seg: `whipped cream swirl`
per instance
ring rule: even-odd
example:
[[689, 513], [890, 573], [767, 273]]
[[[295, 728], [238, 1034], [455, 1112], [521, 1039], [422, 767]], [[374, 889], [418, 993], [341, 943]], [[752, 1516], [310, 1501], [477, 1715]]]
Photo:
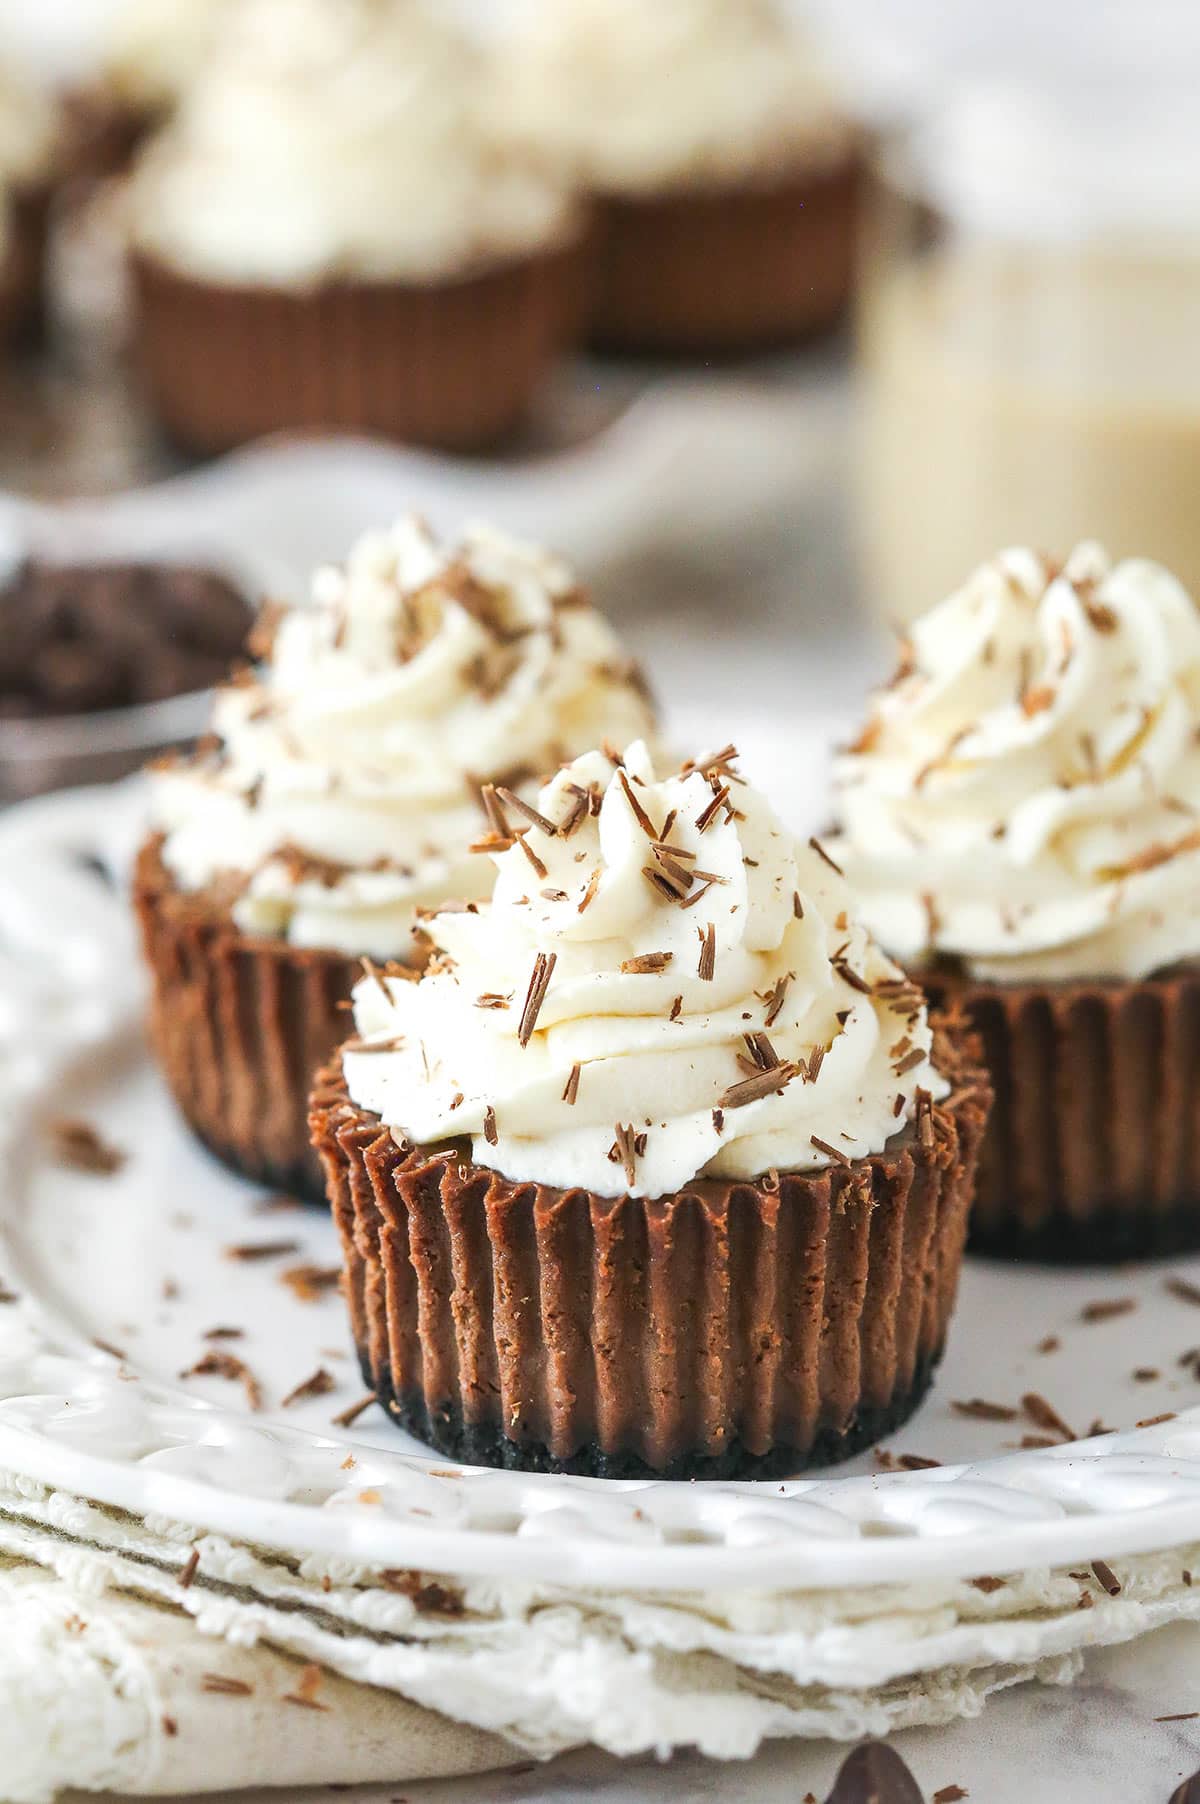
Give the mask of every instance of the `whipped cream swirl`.
[[481, 783], [525, 785], [605, 734], [624, 738], [652, 730], [653, 712], [640, 679], [607, 622], [587, 603], [567, 567], [548, 553], [478, 526], [456, 547], [440, 545], [423, 522], [411, 517], [358, 541], [345, 567], [318, 571], [311, 605], [282, 613], [258, 670], [220, 690], [214, 712], [215, 753], [162, 768], [153, 778], [153, 819], [164, 835], [163, 859], [181, 889], [193, 892], [216, 885], [233, 893], [233, 917], [246, 932], [283, 936], [295, 943], [390, 959], [409, 951], [414, 908], [487, 893], [492, 867], [469, 848], [489, 827], [479, 799]]
[[419, 0], [242, 0], [174, 120], [144, 154], [132, 181], [132, 231], [139, 248], [183, 271], [215, 282], [296, 287], [337, 279], [420, 282], [455, 277], [552, 248], [576, 235], [579, 221], [564, 179], [505, 138], [485, 117], [486, 63], [446, 20]]
[[700, 1175], [746, 1179], [877, 1153], [919, 1105], [920, 1093], [946, 1093], [930, 1059], [931, 1034], [923, 999], [852, 918], [846, 885], [818, 848], [802, 846], [729, 763], [732, 751], [660, 779], [644, 744], [633, 744], [618, 767], [607, 754], [589, 753], [558, 773], [540, 793], [535, 810], [507, 811], [514, 844], [497, 852], [493, 900], [426, 923], [440, 954], [420, 980], [372, 974], [354, 990], [357, 1034], [343, 1054], [351, 1098], [420, 1146], [470, 1135], [475, 1160], [516, 1179], [613, 1195], [670, 1194]]
[[525, 141], [562, 159], [585, 185], [602, 192], [638, 194], [677, 186], [733, 184], [789, 172], [799, 163], [822, 165], [846, 155], [853, 135], [795, 22], [775, 0], [556, 0], [535, 10], [530, 25], [518, 37], [494, 90], [494, 103], [506, 126]]
[[1145, 559], [1112, 564], [1099, 545], [1082, 544], [1062, 569], [1029, 550], [1007, 550], [915, 624], [894, 684], [878, 696], [858, 742], [839, 762], [837, 777], [843, 833], [833, 844], [872, 932], [905, 962], [950, 954], [978, 977], [1001, 980], [1104, 978], [1136, 980], [1200, 953], [1200, 620], [1191, 597], [1168, 571]]

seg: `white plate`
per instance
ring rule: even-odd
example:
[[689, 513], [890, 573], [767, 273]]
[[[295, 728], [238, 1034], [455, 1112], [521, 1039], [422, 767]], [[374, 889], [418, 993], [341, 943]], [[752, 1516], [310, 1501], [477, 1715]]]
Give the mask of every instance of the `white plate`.
[[[0, 823], [0, 1274], [21, 1299], [0, 1308], [0, 1467], [131, 1510], [213, 1529], [245, 1541], [390, 1565], [637, 1590], [873, 1584], [998, 1572], [1162, 1548], [1195, 1538], [1200, 1520], [1200, 1420], [1194, 1375], [1177, 1360], [1200, 1331], [1200, 1310], [1164, 1290], [1164, 1268], [1075, 1275], [969, 1265], [949, 1353], [932, 1399], [892, 1443], [899, 1450], [963, 1463], [913, 1472], [873, 1473], [867, 1457], [839, 1476], [761, 1484], [625, 1484], [461, 1470], [409, 1442], [372, 1408], [350, 1431], [332, 1431], [329, 1419], [361, 1394], [338, 1296], [303, 1302], [280, 1279], [289, 1265], [336, 1261], [333, 1228], [316, 1210], [256, 1214], [263, 1194], [227, 1175], [193, 1145], [175, 1118], [135, 1031], [140, 988], [126, 907], [86, 863], [137, 835], [139, 791], [79, 791], [15, 811]], [[1175, 1420], [1043, 1452], [1012, 1448], [1032, 1422], [985, 1423], [958, 1416], [950, 1402], [978, 1396], [1008, 1404], [1039, 1391], [1075, 1426], [1099, 1416], [1117, 1429], [1173, 1409]], [[31, 1125], [37, 1114], [85, 1116], [131, 1155], [120, 1175], [100, 1179], [55, 1167]], [[237, 1384], [178, 1376], [212, 1344], [237, 1352], [262, 1382], [266, 1408], [252, 1415]], [[335, 1391], [285, 1410], [281, 1399], [320, 1365], [335, 1378]], [[229, 1258], [231, 1244], [294, 1240], [295, 1252], [248, 1262]], [[1086, 1303], [1132, 1296], [1136, 1310], [1099, 1323], [1081, 1319]], [[209, 1343], [204, 1331], [224, 1324], [245, 1329], [244, 1340]], [[1061, 1338], [1057, 1352], [1034, 1351], [1048, 1333]], [[1200, 1264], [1169, 1268], [1200, 1279]]]

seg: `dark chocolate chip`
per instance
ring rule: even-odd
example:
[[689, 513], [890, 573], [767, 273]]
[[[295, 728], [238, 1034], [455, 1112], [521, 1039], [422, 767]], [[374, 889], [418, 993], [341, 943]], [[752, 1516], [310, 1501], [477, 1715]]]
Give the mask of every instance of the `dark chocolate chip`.
[[854, 1748], [843, 1763], [826, 1804], [924, 1804], [923, 1794], [909, 1768], [892, 1747], [880, 1741], [867, 1741]]

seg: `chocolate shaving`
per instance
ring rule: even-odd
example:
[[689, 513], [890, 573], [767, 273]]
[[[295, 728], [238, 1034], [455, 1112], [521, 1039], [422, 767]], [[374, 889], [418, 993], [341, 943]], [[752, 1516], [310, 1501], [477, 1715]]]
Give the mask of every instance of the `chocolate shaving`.
[[601, 880], [601, 867], [597, 866], [592, 872], [585, 890], [581, 899], [577, 906], [577, 913], [583, 914], [594, 898]]
[[713, 886], [713, 882], [710, 880], [703, 883], [688, 896], [686, 900], [681, 901], [680, 906], [685, 909], [692, 907], [701, 900]]
[[498, 1131], [494, 1105], [488, 1104], [485, 1110], [483, 1122], [483, 1133], [487, 1144], [494, 1147], [498, 1142]]
[[285, 1269], [279, 1274], [280, 1282], [287, 1286], [300, 1302], [316, 1302], [323, 1294], [338, 1287], [341, 1276], [341, 1266], [320, 1266], [312, 1263], [293, 1266]]
[[627, 1126], [617, 1123], [614, 1130], [615, 1140], [607, 1155], [611, 1161], [622, 1165], [627, 1183], [631, 1188], [635, 1181], [636, 1175], [637, 1137], [631, 1124]]
[[834, 1162], [847, 1167], [850, 1161], [845, 1152], [816, 1135], [810, 1135], [810, 1143], [819, 1151], [823, 1153]]
[[198, 1548], [193, 1548], [184, 1566], [178, 1574], [178, 1582], [181, 1588], [186, 1590], [190, 1588], [196, 1576], [200, 1562], [200, 1554]]
[[52, 1156], [57, 1164], [91, 1175], [112, 1176], [126, 1164], [127, 1154], [108, 1143], [92, 1124], [81, 1119], [62, 1117], [49, 1121], [48, 1128]]
[[1200, 1285], [1181, 1277], [1173, 1276], [1164, 1280], [1164, 1287], [1171, 1294], [1181, 1300], [1200, 1307]]
[[517, 793], [506, 787], [498, 786], [496, 793], [506, 808], [514, 809], [530, 823], [538, 828], [549, 837], [557, 837], [558, 827], [535, 807], [522, 799]]
[[941, 1788], [933, 1794], [931, 1804], [958, 1804], [969, 1796], [967, 1790], [957, 1784], [953, 1783]]
[[803, 920], [804, 916], [803, 900], [799, 891], [794, 891], [793, 896], [793, 916], [797, 919]]
[[816, 836], [810, 836], [808, 842], [809, 847], [821, 858], [823, 862], [839, 876], [844, 876], [844, 871], [833, 859], [823, 846]]
[[703, 981], [712, 981], [715, 974], [716, 940], [715, 923], [709, 922], [703, 930], [698, 930], [700, 941], [700, 952], [698, 964], [698, 978]]
[[642, 954], [622, 962], [619, 970], [625, 974], [651, 974], [661, 972], [673, 961], [673, 954], [669, 951]]
[[367, 1394], [331, 1419], [333, 1425], [345, 1428], [351, 1427], [366, 1410], [377, 1401], [376, 1393], [368, 1392]]
[[903, 1077], [922, 1063], [926, 1056], [920, 1048], [914, 1047], [909, 1051], [894, 1065], [893, 1069], [895, 1077]]
[[669, 865], [664, 867], [661, 863], [658, 867], [648, 866], [642, 867], [642, 874], [665, 899], [671, 902], [680, 902], [686, 895], [692, 883], [691, 872], [684, 872], [678, 867]]
[[784, 1002], [793, 974], [789, 972], [780, 977], [768, 991], [760, 995], [759, 999], [766, 1004], [766, 1012], [763, 1024], [769, 1028], [775, 1023], [783, 1007]]
[[995, 1403], [979, 1398], [963, 1400], [952, 1400], [951, 1407], [957, 1414], [972, 1419], [997, 1422], [1010, 1422], [1016, 1419], [1018, 1412], [1015, 1408]]
[[551, 979], [557, 957], [555, 953], [537, 953], [518, 1029], [518, 1040], [522, 1047], [527, 1045], [534, 1031]]
[[261, 1386], [247, 1365], [235, 1355], [215, 1349], [207, 1350], [194, 1365], [180, 1373], [181, 1381], [192, 1377], [213, 1376], [242, 1384], [250, 1410], [257, 1412], [262, 1408], [263, 1400]]
[[693, 823], [699, 833], [703, 834], [721, 809], [728, 802], [730, 790], [728, 785], [721, 785]]
[[624, 768], [620, 768], [617, 774], [617, 779], [639, 826], [648, 839], [653, 842], [659, 840], [659, 832], [634, 793], [633, 787]]
[[293, 1254], [301, 1250], [300, 1243], [294, 1240], [278, 1240], [254, 1243], [243, 1243], [231, 1245], [224, 1248], [224, 1257], [244, 1263], [251, 1263], [271, 1258]]
[[668, 1017], [671, 1022], [675, 1022], [679, 1017], [682, 1010], [682, 995], [677, 995], [673, 1000], [671, 1009]]
[[1021, 1399], [1022, 1408], [1037, 1427], [1059, 1435], [1063, 1439], [1069, 1441], [1076, 1439], [1073, 1431], [1048, 1401], [1038, 1393], [1028, 1391]]
[[967, 1581], [970, 1586], [987, 1595], [1007, 1586], [1008, 1581], [1000, 1577], [988, 1575], [982, 1575]]
[[548, 875], [548, 868], [544, 862], [528, 843], [523, 833], [516, 837], [516, 842], [539, 878], [544, 880]]
[[336, 1388], [336, 1380], [324, 1367], [318, 1367], [309, 1377], [297, 1385], [282, 1398], [280, 1408], [286, 1408], [300, 1402], [326, 1394]]
[[787, 1062], [776, 1065], [768, 1070], [762, 1070], [728, 1087], [718, 1099], [718, 1107], [725, 1110], [741, 1108], [783, 1090], [799, 1073], [800, 1068], [796, 1063]]
[[1080, 1319], [1086, 1323], [1095, 1323], [1104, 1321], [1130, 1313], [1137, 1308], [1137, 1299], [1131, 1296], [1121, 1298], [1096, 1300], [1085, 1305], [1080, 1312]]
[[762, 1031], [748, 1032], [743, 1036], [753, 1064], [757, 1068], [765, 1071], [775, 1069], [781, 1062], [766, 1033]]
[[1121, 1583], [1111, 1568], [1107, 1563], [1101, 1560], [1096, 1560], [1091, 1563], [1091, 1569], [1097, 1581], [1111, 1598], [1120, 1594], [1123, 1588]]
[[562, 1100], [569, 1105], [573, 1106], [577, 1100], [581, 1071], [581, 1064], [577, 1060], [572, 1066], [562, 1094]]
[[476, 1008], [493, 1010], [506, 1009], [511, 1001], [511, 996], [493, 992], [485, 992], [477, 996], [475, 1003]]
[[204, 1672], [201, 1677], [201, 1687], [204, 1692], [232, 1696], [253, 1696], [253, 1686], [244, 1680], [213, 1672]]

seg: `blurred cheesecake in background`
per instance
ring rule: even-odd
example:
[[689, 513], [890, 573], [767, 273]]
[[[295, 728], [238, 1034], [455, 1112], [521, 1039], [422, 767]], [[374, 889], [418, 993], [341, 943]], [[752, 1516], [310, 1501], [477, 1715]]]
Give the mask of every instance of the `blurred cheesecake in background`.
[[544, 370], [576, 326], [582, 218], [565, 179], [486, 117], [487, 59], [432, 8], [411, 0], [247, 0], [232, 15], [208, 66], [172, 121], [137, 160], [130, 189], [133, 260], [140, 311], [139, 348], [152, 400], [169, 433], [191, 451], [214, 452], [277, 430], [343, 429], [468, 450], [495, 442], [517, 423]]
[[9, 65], [0, 65], [0, 339], [9, 340], [32, 334], [40, 326], [44, 297], [44, 271], [50, 206], [60, 168], [63, 145], [62, 118], [58, 104], [51, 95]]
[[596, 219], [590, 334], [598, 345], [626, 350], [677, 353], [738, 352], [797, 340], [837, 319], [850, 289], [858, 170], [857, 137], [788, 11], [775, 0], [561, 0], [535, 10], [506, 51], [494, 104], [508, 127], [532, 147], [559, 159], [594, 202]]

